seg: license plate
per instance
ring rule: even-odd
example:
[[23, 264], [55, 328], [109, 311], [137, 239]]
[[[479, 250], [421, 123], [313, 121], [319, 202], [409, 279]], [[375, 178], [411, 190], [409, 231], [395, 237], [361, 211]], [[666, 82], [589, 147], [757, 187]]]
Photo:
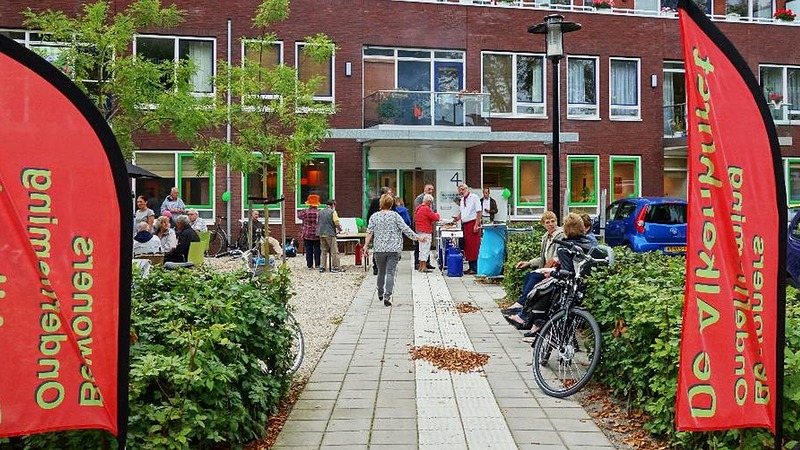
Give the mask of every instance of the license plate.
[[672, 253], [685, 253], [686, 251], [686, 247], [684, 246], [666, 246], [664, 249], [665, 252]]

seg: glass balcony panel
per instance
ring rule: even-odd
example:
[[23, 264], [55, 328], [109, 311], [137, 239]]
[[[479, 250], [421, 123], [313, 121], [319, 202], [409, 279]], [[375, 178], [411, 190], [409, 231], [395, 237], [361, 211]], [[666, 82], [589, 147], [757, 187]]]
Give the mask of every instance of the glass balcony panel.
[[444, 92], [389, 90], [381, 90], [373, 93], [364, 98], [364, 127], [367, 128], [383, 124], [407, 126], [448, 126], [467, 127], [476, 126], [489, 127], [489, 95], [480, 93]]

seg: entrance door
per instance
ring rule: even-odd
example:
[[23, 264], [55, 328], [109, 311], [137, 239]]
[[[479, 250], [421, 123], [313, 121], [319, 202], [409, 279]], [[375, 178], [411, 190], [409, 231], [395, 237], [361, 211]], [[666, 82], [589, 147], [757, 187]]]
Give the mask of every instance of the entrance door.
[[414, 169], [416, 170], [401, 170], [402, 190], [401, 196], [406, 206], [413, 215], [414, 201], [417, 195], [423, 192], [424, 186], [427, 184], [436, 185], [436, 170], [431, 170]]

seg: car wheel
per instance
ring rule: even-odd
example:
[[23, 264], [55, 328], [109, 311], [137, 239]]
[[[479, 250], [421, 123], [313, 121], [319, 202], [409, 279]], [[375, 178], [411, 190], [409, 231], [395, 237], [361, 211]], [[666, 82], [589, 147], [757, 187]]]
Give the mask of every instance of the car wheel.
[[796, 280], [792, 277], [791, 273], [787, 272], [786, 275], [786, 283], [793, 287], [798, 288], [798, 284]]

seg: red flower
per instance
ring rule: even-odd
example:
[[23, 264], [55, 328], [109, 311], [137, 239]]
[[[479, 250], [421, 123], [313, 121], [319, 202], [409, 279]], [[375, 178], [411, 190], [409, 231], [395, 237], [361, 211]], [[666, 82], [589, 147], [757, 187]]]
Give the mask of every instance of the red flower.
[[790, 9], [781, 9], [776, 11], [773, 17], [776, 19], [788, 21], [792, 21], [796, 18], [796, 14]]

